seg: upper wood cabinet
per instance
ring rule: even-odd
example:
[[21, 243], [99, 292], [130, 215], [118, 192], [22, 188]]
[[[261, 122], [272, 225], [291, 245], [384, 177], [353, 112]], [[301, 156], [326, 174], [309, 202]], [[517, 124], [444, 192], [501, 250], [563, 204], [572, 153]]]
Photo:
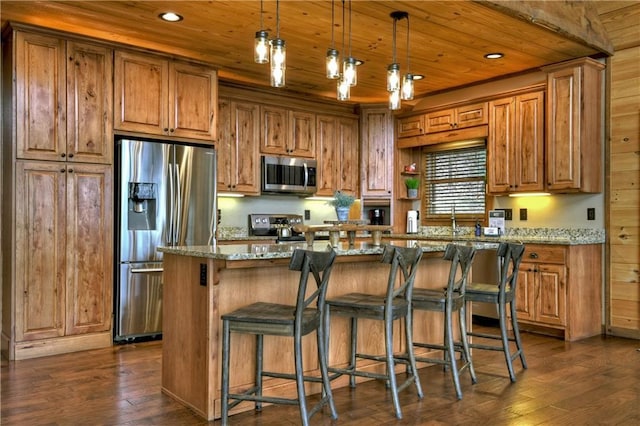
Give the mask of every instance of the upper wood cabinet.
[[581, 192], [596, 193], [602, 191], [602, 171], [603, 137], [601, 133], [602, 119], [602, 75], [603, 64], [590, 58], [585, 58], [542, 68], [547, 73], [546, 130], [546, 156], [547, 190], [559, 192]]
[[113, 157], [112, 110], [112, 71], [113, 67], [112, 50], [102, 46], [85, 43], [66, 41], [52, 36], [21, 32], [15, 33], [16, 132], [16, 158], [28, 159], [99, 163], [111, 164]]
[[217, 151], [217, 185], [218, 191], [227, 192], [236, 192], [251, 195], [259, 195], [260, 191], [260, 159], [258, 154], [259, 116], [259, 106], [253, 103], [238, 101], [227, 98], [220, 98], [218, 108], [218, 133], [219, 137], [216, 145]]
[[263, 105], [260, 108], [260, 152], [263, 154], [280, 155], [311, 158], [315, 158], [316, 131], [315, 133], [316, 119], [315, 114], [291, 110], [275, 106]]
[[425, 129], [425, 133], [430, 133], [457, 129], [486, 124], [488, 120], [487, 115], [487, 102], [472, 104], [440, 111], [426, 113], [424, 121]]
[[394, 146], [393, 117], [387, 107], [364, 107], [361, 112], [361, 164], [362, 170], [361, 175], [362, 181], [361, 194], [364, 199], [368, 197], [375, 198], [390, 198], [393, 192], [394, 174], [393, 168], [394, 160]]
[[489, 114], [489, 120], [487, 144], [487, 191], [492, 194], [503, 194], [517, 192], [531, 192], [544, 190], [544, 159], [543, 155], [544, 141], [544, 92], [540, 91], [491, 101], [488, 106]]
[[216, 71], [204, 66], [170, 60], [162, 57], [131, 52], [115, 51], [115, 98], [114, 127], [118, 130], [155, 135], [193, 139], [212, 142], [216, 137], [217, 77]]
[[318, 115], [316, 125], [317, 133], [317, 152], [316, 156], [318, 164], [317, 190], [315, 195], [322, 196], [332, 196], [337, 189], [357, 196], [360, 181], [358, 177], [359, 169], [358, 164], [358, 119], [326, 115]]

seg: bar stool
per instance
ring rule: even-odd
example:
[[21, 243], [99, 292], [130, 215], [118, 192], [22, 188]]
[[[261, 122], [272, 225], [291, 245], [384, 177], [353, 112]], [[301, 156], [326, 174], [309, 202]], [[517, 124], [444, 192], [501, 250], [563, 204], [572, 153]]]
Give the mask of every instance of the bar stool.
[[[227, 425], [229, 410], [242, 401], [254, 401], [256, 410], [261, 410], [263, 402], [278, 404], [299, 405], [302, 425], [308, 425], [309, 418], [328, 403], [332, 418], [337, 419], [327, 368], [327, 357], [323, 323], [326, 291], [328, 282], [336, 255], [334, 251], [318, 252], [296, 249], [292, 255], [289, 270], [300, 271], [300, 276], [296, 306], [257, 302], [223, 315], [222, 372], [222, 424]], [[256, 334], [256, 359], [255, 386], [240, 394], [229, 394], [230, 337], [231, 333]], [[290, 336], [294, 338], [295, 374], [263, 371], [263, 335]], [[305, 376], [302, 359], [302, 337], [315, 330], [317, 337], [318, 357], [321, 377]], [[262, 395], [262, 380], [264, 376], [293, 380], [297, 383], [297, 398], [270, 397]], [[311, 409], [307, 409], [304, 381], [323, 383], [322, 399]], [[317, 288], [311, 290], [307, 297], [307, 285], [312, 276]]]
[[[423, 394], [413, 355], [411, 315], [411, 299], [417, 266], [422, 256], [421, 247], [409, 248], [386, 245], [383, 250], [381, 262], [390, 265], [385, 295], [352, 293], [326, 300], [325, 325], [329, 327], [331, 314], [351, 318], [350, 349], [350, 364], [345, 368], [329, 367], [329, 373], [337, 373], [331, 376], [332, 380], [345, 374], [350, 376], [350, 387], [355, 388], [355, 376], [385, 380], [390, 386], [396, 417], [402, 419], [398, 393], [413, 383], [416, 387], [419, 398], [423, 398]], [[385, 355], [372, 355], [357, 352], [358, 318], [384, 321], [385, 347]], [[405, 320], [405, 333], [406, 345], [402, 354], [393, 354], [393, 324], [395, 320]], [[356, 358], [386, 362], [386, 370], [384, 374], [357, 370]], [[395, 372], [395, 362], [407, 364], [409, 377], [398, 386]]]
[[[437, 358], [422, 356], [415, 356], [416, 361], [430, 363], [442, 364], [450, 368], [457, 398], [462, 400], [462, 394], [459, 376], [467, 368], [474, 385], [477, 381], [469, 348], [467, 334], [465, 304], [465, 288], [467, 284], [468, 275], [475, 256], [475, 251], [474, 247], [452, 244], [448, 244], [443, 257], [444, 260], [450, 261], [450, 268], [447, 284], [444, 289], [438, 289], [414, 288], [413, 297], [413, 310], [420, 310], [442, 312], [444, 316], [444, 339], [443, 344], [414, 342], [414, 347], [443, 350], [443, 358]], [[460, 335], [458, 340], [454, 340], [453, 321], [453, 312], [458, 312], [459, 331]], [[459, 367], [455, 356], [456, 352], [460, 353], [461, 364]]]
[[[527, 368], [519, 331], [516, 308], [516, 291], [519, 268], [525, 249], [524, 244], [506, 243], [501, 243], [497, 249], [499, 272], [499, 283], [488, 284], [484, 283], [469, 283], [466, 295], [467, 301], [489, 303], [496, 305], [498, 311], [500, 330], [500, 334], [473, 332], [467, 334], [471, 336], [502, 341], [500, 346], [477, 343], [471, 343], [471, 348], [486, 350], [500, 351], [504, 354], [511, 382], [515, 382], [516, 378], [513, 367], [513, 361], [519, 356], [523, 369]], [[510, 347], [510, 342], [515, 342], [516, 350], [512, 353]], [[508, 327], [509, 323], [513, 331], [510, 337]], [[509, 303], [509, 317], [506, 308]]]

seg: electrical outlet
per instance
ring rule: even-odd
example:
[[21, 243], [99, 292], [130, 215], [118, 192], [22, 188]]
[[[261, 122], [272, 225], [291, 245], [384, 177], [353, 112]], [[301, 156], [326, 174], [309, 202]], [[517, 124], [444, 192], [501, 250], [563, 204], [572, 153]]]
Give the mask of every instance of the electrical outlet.
[[200, 285], [206, 287], [207, 285], [207, 265], [205, 264], [200, 264]]
[[505, 220], [513, 220], [512, 209], [508, 208], [510, 209], [504, 209], [505, 215]]
[[304, 210], [304, 220], [310, 220], [311, 216], [310, 215], [310, 210]]
[[587, 208], [587, 220], [595, 220], [595, 208]]
[[525, 208], [521, 208], [519, 212], [521, 222], [522, 221], [526, 221], [527, 219], [527, 209]]

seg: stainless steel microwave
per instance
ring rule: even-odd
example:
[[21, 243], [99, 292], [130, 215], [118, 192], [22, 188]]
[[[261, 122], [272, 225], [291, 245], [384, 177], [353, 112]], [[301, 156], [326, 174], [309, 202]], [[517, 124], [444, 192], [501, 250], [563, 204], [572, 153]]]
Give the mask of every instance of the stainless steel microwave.
[[316, 179], [317, 175], [317, 164], [316, 160], [310, 159], [283, 157], [267, 156], [263, 156], [261, 167], [261, 179], [262, 183], [261, 188], [263, 193], [283, 193], [303, 195], [315, 194], [317, 187]]

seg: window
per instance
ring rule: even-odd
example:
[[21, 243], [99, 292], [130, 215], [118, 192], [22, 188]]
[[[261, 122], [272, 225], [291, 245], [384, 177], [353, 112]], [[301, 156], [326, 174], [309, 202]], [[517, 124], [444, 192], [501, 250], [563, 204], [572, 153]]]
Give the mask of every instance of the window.
[[456, 217], [465, 216], [469, 219], [481, 219], [485, 217], [486, 203], [485, 191], [486, 159], [486, 148], [484, 140], [479, 140], [426, 147], [424, 151], [425, 165], [425, 218], [433, 220], [442, 219], [450, 220], [452, 214], [455, 210]]

